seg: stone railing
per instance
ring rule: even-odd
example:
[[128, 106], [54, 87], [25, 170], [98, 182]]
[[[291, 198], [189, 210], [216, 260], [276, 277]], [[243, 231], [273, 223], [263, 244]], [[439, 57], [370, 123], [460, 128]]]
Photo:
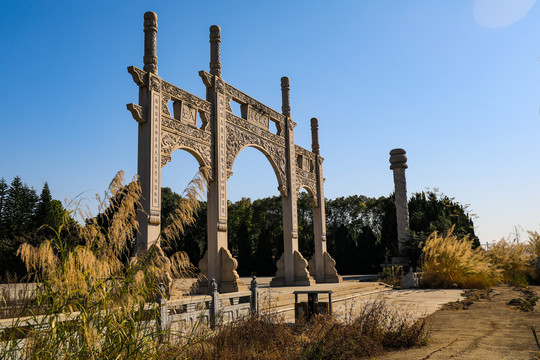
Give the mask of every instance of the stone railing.
[[[250, 291], [219, 294], [212, 278], [210, 282], [210, 293], [206, 295], [187, 296], [183, 299], [168, 300], [160, 295], [165, 291], [159, 291], [155, 303], [146, 303], [145, 309], [151, 309], [158, 305], [160, 309], [158, 317], [147, 320], [145, 326], [157, 326], [162, 330], [173, 329], [178, 332], [190, 327], [199, 322], [203, 323], [213, 329], [218, 325], [239, 319], [250, 314], [259, 315], [259, 296], [257, 279], [253, 277]], [[51, 315], [43, 315], [18, 318], [4, 319], [0, 320], [0, 332], [13, 328], [19, 328], [23, 327], [27, 329], [42, 330], [50, 325], [48, 324], [69, 321], [76, 321], [81, 312], [73, 312]], [[47, 320], [54, 316], [54, 321]]]

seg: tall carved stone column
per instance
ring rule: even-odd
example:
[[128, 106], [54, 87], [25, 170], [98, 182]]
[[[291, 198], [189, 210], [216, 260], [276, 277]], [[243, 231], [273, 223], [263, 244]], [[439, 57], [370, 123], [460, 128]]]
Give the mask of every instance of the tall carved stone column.
[[[212, 169], [213, 173], [212, 180], [208, 182], [207, 208], [208, 250], [198, 267], [205, 270], [208, 279], [214, 279], [218, 285], [219, 292], [232, 292], [248, 289], [239, 279], [236, 269], [238, 265], [227, 248], [227, 185], [226, 140], [227, 136], [226, 115], [227, 98], [224, 92], [223, 82], [221, 78], [221, 65], [219, 57], [220, 51], [220, 27], [214, 24], [210, 29], [211, 56], [210, 69], [213, 79], [213, 86], [207, 88], [207, 100], [213, 104], [213, 123], [214, 135], [212, 141]], [[199, 285], [199, 292], [206, 293], [207, 281], [202, 281]]]
[[407, 265], [408, 263], [405, 252], [406, 242], [410, 239], [409, 220], [408, 205], [406, 181], [405, 171], [408, 167], [407, 163], [406, 150], [399, 148], [390, 151], [390, 169], [393, 170], [394, 183], [395, 187], [395, 201], [397, 222], [398, 242], [398, 257], [393, 258], [393, 263], [397, 263]]
[[288, 77], [282, 77], [281, 81], [282, 95], [282, 107], [283, 115], [287, 116], [285, 126], [286, 158], [286, 164], [287, 180], [286, 189], [282, 189], [282, 201], [284, 244], [284, 252], [277, 264], [278, 268], [276, 275], [271, 282], [270, 286], [295, 285], [313, 285], [315, 282], [307, 270], [308, 261], [304, 259], [299, 251], [298, 244], [297, 196], [296, 187], [295, 151], [294, 138], [294, 128], [296, 124], [290, 117], [290, 101], [289, 92], [290, 86]]
[[145, 86], [140, 88], [139, 95], [139, 104], [146, 109], [146, 120], [139, 123], [138, 148], [138, 173], [142, 191], [141, 198], [141, 207], [138, 212], [139, 229], [136, 252], [145, 251], [158, 241], [160, 234], [161, 186], [161, 80], [157, 75], [156, 36], [157, 32], [157, 15], [151, 11], [144, 14], [145, 50], [143, 59], [144, 63], [144, 70], [148, 72]]
[[317, 183], [316, 181], [317, 202], [313, 209], [313, 224], [314, 230], [315, 252], [312, 259], [315, 261], [310, 261], [310, 273], [313, 265], [316, 267], [314, 273], [317, 283], [329, 283], [342, 282], [342, 278], [338, 274], [335, 268], [335, 260], [331, 257], [327, 251], [326, 234], [325, 204], [324, 191], [324, 184], [323, 169], [322, 165], [323, 159], [320, 155], [318, 131], [318, 118], [311, 118], [312, 145], [312, 151], [316, 156], [315, 171]]

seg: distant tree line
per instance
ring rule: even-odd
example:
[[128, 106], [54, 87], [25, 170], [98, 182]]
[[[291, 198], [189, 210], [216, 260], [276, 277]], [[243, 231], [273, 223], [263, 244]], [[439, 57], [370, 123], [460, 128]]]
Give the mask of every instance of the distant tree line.
[[[377, 273], [388, 258], [397, 252], [397, 234], [394, 196], [374, 198], [358, 195], [326, 200], [327, 248], [336, 261], [338, 272], [342, 274]], [[53, 199], [46, 182], [39, 197], [34, 189], [27, 186], [18, 176], [8, 185], [4, 179], [0, 179], [0, 276], [7, 272], [16, 274], [20, 277], [27, 274], [23, 265], [15, 252], [24, 241], [36, 245], [54, 234], [66, 212], [60, 201]], [[283, 251], [283, 235], [281, 197], [275, 196], [254, 200], [246, 198], [228, 204], [228, 246], [233, 255], [238, 259], [239, 265], [238, 271], [241, 276], [273, 276], [276, 271], [276, 263]], [[413, 194], [409, 201], [411, 239], [406, 249], [413, 265], [417, 266], [423, 243], [432, 231], [446, 232], [455, 224], [455, 234], [462, 236], [469, 235], [474, 241], [475, 247], [480, 245], [475, 235], [473, 220], [465, 207], [452, 199], [435, 191], [428, 191]], [[181, 234], [163, 244], [166, 252], [171, 254], [177, 251], [185, 251], [195, 266], [202, 257], [207, 247], [206, 202], [201, 202], [196, 222]], [[298, 238], [300, 251], [308, 260], [314, 253], [312, 206], [308, 193], [301, 192], [298, 199]], [[164, 225], [182, 197], [165, 186], [162, 190], [162, 207], [161, 220]], [[95, 218], [103, 227], [103, 232], [107, 231], [107, 220], [113, 216], [110, 206]], [[126, 234], [127, 248], [133, 249], [134, 239], [132, 234]], [[123, 194], [120, 190], [111, 203], [121, 202]], [[72, 247], [77, 244], [76, 232], [72, 231]], [[79, 226], [70, 217], [70, 223], [73, 228]]]
[[[342, 274], [378, 273], [388, 257], [397, 253], [397, 226], [393, 194], [387, 197], [372, 198], [358, 195], [326, 200], [327, 246], [329, 252], [337, 262], [337, 270]], [[255, 274], [261, 276], [273, 276], [277, 270], [275, 264], [283, 251], [283, 235], [281, 201], [279, 196], [253, 200], [246, 198], [228, 204], [228, 245], [231, 252], [239, 261], [238, 273], [242, 276], [249, 276]], [[411, 239], [407, 245], [407, 252], [413, 266], [418, 266], [422, 247], [428, 235], [434, 231], [445, 232], [455, 225], [454, 233], [460, 236], [468, 235], [474, 242], [475, 247], [480, 245], [478, 238], [475, 234], [473, 219], [467, 211], [467, 207], [436, 191], [428, 191], [413, 194], [409, 201]], [[174, 241], [168, 244], [170, 253], [180, 250], [185, 251], [196, 266], [207, 248], [206, 219], [206, 203], [202, 202], [199, 210], [197, 223]], [[298, 238], [300, 251], [305, 258], [310, 258], [314, 251], [312, 207], [308, 193], [301, 192], [298, 201]], [[165, 223], [167, 216], [181, 197], [169, 188], [162, 188], [162, 223]]]

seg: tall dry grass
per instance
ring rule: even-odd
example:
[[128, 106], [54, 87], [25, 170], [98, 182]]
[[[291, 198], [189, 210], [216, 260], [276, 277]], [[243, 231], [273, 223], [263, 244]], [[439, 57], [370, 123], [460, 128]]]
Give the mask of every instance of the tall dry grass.
[[449, 231], [444, 237], [435, 232], [430, 235], [423, 250], [422, 261], [422, 284], [427, 287], [485, 288], [502, 282], [525, 287], [530, 280], [536, 281], [540, 278], [537, 269], [537, 260], [540, 256], [540, 233], [532, 231], [528, 232], [529, 238], [527, 243], [523, 243], [511, 238], [498, 240], [486, 250], [481, 248], [472, 249], [472, 244], [467, 237], [459, 239]]
[[422, 278], [421, 282], [423, 286], [435, 288], [449, 288], [453, 287], [464, 288], [486, 288], [498, 283], [501, 279], [501, 274], [492, 263], [489, 257], [481, 247], [473, 249], [471, 240], [466, 236], [460, 239], [453, 233], [453, 227], [444, 235], [434, 232], [429, 236], [423, 249], [422, 256]]
[[259, 317], [248, 317], [239, 321], [224, 325], [189, 354], [192, 359], [233, 359], [237, 360], [254, 359], [361, 359], [375, 356], [389, 350], [421, 345], [426, 342], [427, 330], [425, 320], [411, 321], [407, 314], [400, 313], [392, 309], [383, 301], [372, 301], [363, 305], [357, 315], [344, 322], [328, 315], [315, 317], [312, 321], [296, 325], [287, 324], [276, 315], [267, 315]]
[[[14, 319], [15, 327], [1, 333], [3, 341], [0, 345], [1, 358], [62, 359], [157, 359], [166, 357], [172, 352], [180, 354], [188, 341], [180, 334], [166, 333], [149, 321], [158, 317], [160, 308], [153, 300], [161, 290], [160, 284], [165, 275], [183, 276], [191, 267], [186, 255], [179, 252], [169, 259], [165, 258], [158, 241], [154, 247], [143, 253], [139, 259], [126, 263], [138, 225], [136, 215], [141, 192], [139, 182], [135, 179], [125, 186], [123, 172], [119, 172], [112, 181], [107, 192], [100, 199], [99, 216], [91, 217], [81, 214], [86, 220], [84, 225], [77, 228], [77, 233], [66, 237], [64, 229], [70, 222], [73, 211], [67, 212], [60, 226], [53, 230], [54, 236], [37, 246], [23, 243], [18, 252], [36, 282], [36, 294], [25, 316]], [[182, 231], [184, 225], [194, 221], [198, 200], [193, 199], [205, 178], [201, 175], [194, 180], [174, 218], [169, 223], [170, 229], [164, 229], [167, 234]]]
[[524, 243], [520, 243], [516, 241], [502, 239], [492, 245], [487, 252], [488, 257], [493, 265], [500, 271], [503, 282], [519, 285], [526, 286], [528, 282], [527, 279], [533, 275], [533, 269], [531, 265], [532, 256], [531, 251], [531, 244]]
[[536, 231], [528, 231], [529, 236], [528, 243], [528, 248], [529, 252], [533, 258], [539, 258], [540, 256], [540, 234]]
[[197, 211], [200, 206], [200, 200], [204, 200], [207, 191], [208, 177], [208, 171], [206, 168], [202, 168], [191, 181], [184, 191], [181, 197], [177, 202], [174, 210], [165, 221], [164, 227], [162, 234], [163, 245], [167, 246], [173, 241], [183, 234], [186, 228], [194, 224], [196, 220]]

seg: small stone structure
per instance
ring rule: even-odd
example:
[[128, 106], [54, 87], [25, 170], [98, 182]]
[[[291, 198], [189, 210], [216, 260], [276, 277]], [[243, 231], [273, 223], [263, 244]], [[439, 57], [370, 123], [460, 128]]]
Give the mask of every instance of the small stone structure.
[[[222, 80], [220, 54], [221, 35], [219, 26], [210, 26], [210, 72], [200, 70], [199, 74], [206, 88], [206, 101], [158, 77], [157, 58], [157, 14], [148, 11], [144, 16], [145, 45], [143, 70], [130, 66], [128, 71], [139, 88], [139, 104], [128, 104], [127, 108], [139, 124], [138, 157], [138, 173], [142, 188], [141, 207], [138, 212], [139, 232], [137, 239], [137, 249], [143, 251], [159, 243], [161, 203], [161, 168], [170, 161], [172, 152], [178, 149], [186, 150], [196, 158], [201, 168], [208, 174], [207, 215], [208, 249], [199, 264], [202, 273], [209, 279], [214, 279], [219, 292], [233, 292], [247, 289], [236, 273], [238, 264], [227, 248], [227, 180], [231, 176], [234, 160], [241, 150], [248, 146], [255, 147], [266, 156], [276, 175], [282, 200], [284, 251], [279, 260], [277, 273], [272, 282], [272, 286], [293, 285], [310, 285], [316, 282], [342, 282], [341, 277], [337, 274], [334, 261], [327, 251], [324, 195], [323, 160], [319, 152], [317, 119], [311, 119], [312, 139], [312, 152], [294, 144], [294, 128], [296, 124], [291, 118], [291, 110], [289, 98], [289, 77], [281, 78], [282, 104], [281, 114]], [[297, 200], [301, 188], [306, 188], [313, 204], [315, 253], [309, 264], [303, 257], [298, 248]], [[241, 105], [241, 117], [237, 116], [231, 111], [231, 100]], [[204, 280], [198, 284], [200, 292], [207, 293], [209, 284]], [[278, 131], [270, 131], [272, 123]], [[168, 105], [172, 102], [172, 115]]]
[[407, 242], [410, 238], [409, 221], [408, 205], [406, 181], [405, 171], [408, 167], [407, 163], [406, 150], [399, 148], [390, 151], [390, 168], [393, 172], [395, 191], [395, 200], [397, 224], [398, 242], [398, 254], [392, 258], [393, 265], [403, 265], [408, 266], [408, 260], [405, 253], [405, 247]]

